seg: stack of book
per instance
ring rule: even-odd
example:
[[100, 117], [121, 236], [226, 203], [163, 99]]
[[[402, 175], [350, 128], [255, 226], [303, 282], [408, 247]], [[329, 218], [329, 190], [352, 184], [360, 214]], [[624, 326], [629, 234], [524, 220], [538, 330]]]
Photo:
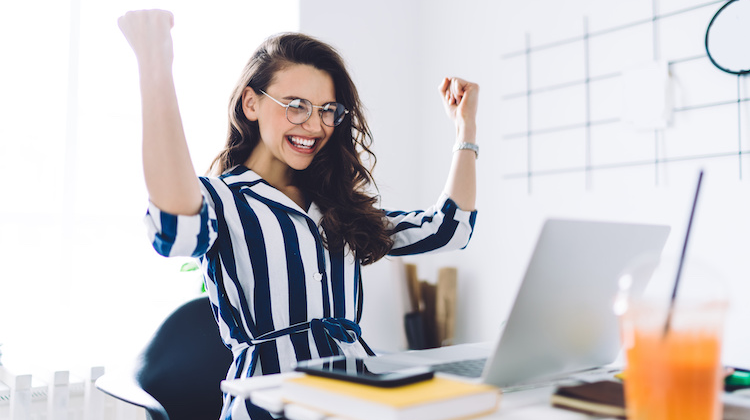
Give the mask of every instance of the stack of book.
[[564, 386], [558, 387], [551, 397], [551, 401], [553, 406], [572, 410], [591, 415], [609, 416], [619, 418], [626, 418], [626, 414], [623, 383], [605, 380], [600, 381], [569, 386]]
[[476, 384], [439, 377], [407, 385], [389, 388], [365, 385], [339, 380], [309, 375], [284, 380], [279, 393], [284, 403], [284, 415], [291, 420], [299, 420], [314, 418], [310, 413], [319, 413], [321, 418], [343, 418], [355, 420], [441, 420], [466, 419], [492, 413], [497, 409], [500, 397], [499, 389], [488, 385]]
[[[551, 397], [551, 401], [554, 406], [597, 416], [603, 416], [621, 418], [627, 418], [623, 383], [606, 380], [576, 385], [558, 387]], [[738, 420], [750, 418], [750, 395], [740, 392], [724, 392], [722, 396], [723, 406], [723, 420]]]

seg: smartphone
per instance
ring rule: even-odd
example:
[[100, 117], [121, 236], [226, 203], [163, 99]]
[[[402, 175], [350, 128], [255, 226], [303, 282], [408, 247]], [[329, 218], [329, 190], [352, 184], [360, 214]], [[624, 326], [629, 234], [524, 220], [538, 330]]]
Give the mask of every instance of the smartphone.
[[407, 367], [379, 361], [377, 357], [369, 358], [350, 358], [343, 356], [336, 356], [306, 361], [297, 363], [295, 370], [313, 375], [342, 380], [379, 387], [395, 387], [431, 379], [435, 373], [428, 367]]

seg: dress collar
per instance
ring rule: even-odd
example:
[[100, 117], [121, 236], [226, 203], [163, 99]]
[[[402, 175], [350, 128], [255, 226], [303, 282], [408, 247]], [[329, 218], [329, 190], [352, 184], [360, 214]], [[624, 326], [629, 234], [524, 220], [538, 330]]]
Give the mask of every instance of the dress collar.
[[298, 204], [279, 190], [272, 186], [257, 173], [243, 165], [238, 165], [221, 175], [220, 178], [232, 189], [241, 191], [245, 190], [249, 190], [258, 195], [277, 204], [283, 208], [287, 208], [307, 216], [317, 223], [321, 219], [321, 214], [316, 204], [312, 202], [308, 210], [302, 209]]

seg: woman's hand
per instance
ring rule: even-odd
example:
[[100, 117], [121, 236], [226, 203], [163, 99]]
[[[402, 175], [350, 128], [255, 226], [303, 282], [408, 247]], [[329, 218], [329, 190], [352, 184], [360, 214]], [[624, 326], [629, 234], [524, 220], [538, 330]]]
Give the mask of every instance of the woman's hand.
[[164, 212], [180, 215], [191, 215], [198, 214], [202, 205], [202, 196], [199, 182], [192, 164], [182, 124], [172, 75], [173, 49], [171, 30], [173, 23], [173, 16], [170, 12], [161, 10], [143, 10], [128, 12], [118, 19], [118, 25], [135, 53], [139, 67], [142, 104], [141, 109], [143, 120], [143, 169], [150, 201]]
[[162, 10], [140, 10], [128, 12], [118, 19], [118, 25], [133, 50], [140, 65], [164, 65], [171, 66], [173, 59], [173, 46], [170, 32], [175, 20], [171, 12]]
[[447, 115], [456, 123], [457, 129], [461, 130], [467, 128], [475, 129], [479, 87], [477, 84], [469, 82], [459, 78], [444, 78], [439, 87], [439, 89]]
[[[478, 103], [479, 85], [457, 78], [444, 78], [439, 88], [445, 109], [449, 117], [455, 122], [456, 130], [456, 146], [465, 143], [476, 144], [476, 118]], [[475, 209], [476, 193], [476, 155], [473, 150], [463, 147], [455, 151], [444, 191], [461, 209], [469, 211]]]

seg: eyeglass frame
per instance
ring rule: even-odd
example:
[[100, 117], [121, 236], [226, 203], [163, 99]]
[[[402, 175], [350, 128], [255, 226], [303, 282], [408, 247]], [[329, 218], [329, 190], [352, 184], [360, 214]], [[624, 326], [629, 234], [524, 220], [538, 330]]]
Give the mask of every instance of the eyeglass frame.
[[[292, 101], [297, 100], [309, 103], [311, 107], [305, 119], [298, 123], [292, 122], [288, 115], [288, 111], [291, 105], [289, 104], [285, 104], [273, 97], [263, 90], [259, 89], [260, 92], [281, 106], [285, 108], [285, 117], [291, 124], [299, 125], [303, 124], [309, 120], [312, 114], [313, 108], [319, 108], [319, 111], [322, 123], [327, 126], [334, 128], [342, 123], [345, 116], [350, 112], [344, 105], [337, 102], [328, 102], [322, 105], [315, 105], [307, 99], [301, 98], [297, 98]], [[322, 113], [326, 106], [332, 104], [337, 104], [344, 107], [344, 112], [337, 124], [334, 120], [334, 126], [329, 125], [324, 122]]]

